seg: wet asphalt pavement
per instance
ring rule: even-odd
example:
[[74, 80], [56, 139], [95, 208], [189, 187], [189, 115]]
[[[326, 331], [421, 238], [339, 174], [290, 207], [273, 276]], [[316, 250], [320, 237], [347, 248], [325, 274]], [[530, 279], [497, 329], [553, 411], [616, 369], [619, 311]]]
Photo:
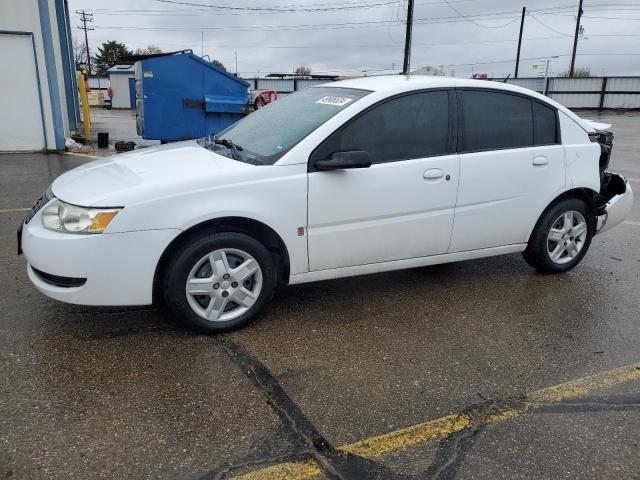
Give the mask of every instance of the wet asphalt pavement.
[[[640, 381], [629, 381], [604, 391], [575, 393], [577, 400], [539, 409], [510, 420], [460, 432], [444, 440], [399, 448], [373, 461], [335, 455], [337, 447], [489, 403], [525, 398], [528, 392], [640, 361], [640, 207], [637, 200], [628, 222], [597, 237], [582, 264], [563, 276], [543, 276], [532, 271], [519, 254], [282, 288], [262, 316], [246, 329], [217, 337], [197, 336], [175, 325], [166, 312], [150, 308], [92, 308], [60, 304], [39, 294], [26, 278], [24, 258], [15, 256], [15, 229], [27, 208], [56, 176], [88, 159], [63, 155], [0, 155], [0, 478], [228, 478], [276, 464], [313, 457], [324, 466], [326, 478], [640, 478]], [[640, 114], [581, 114], [611, 122], [616, 135], [611, 169], [629, 177], [636, 192], [640, 192]]]

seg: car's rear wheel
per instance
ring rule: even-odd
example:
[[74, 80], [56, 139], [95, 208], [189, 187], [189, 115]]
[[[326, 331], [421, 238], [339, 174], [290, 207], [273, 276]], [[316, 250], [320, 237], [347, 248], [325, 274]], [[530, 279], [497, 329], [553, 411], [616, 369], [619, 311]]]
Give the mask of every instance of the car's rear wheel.
[[539, 220], [530, 238], [527, 248], [522, 254], [530, 265], [544, 273], [562, 273], [574, 267], [582, 260], [590, 245], [595, 226], [587, 204], [582, 200], [575, 198], [560, 201], [545, 211]]
[[259, 241], [245, 234], [233, 232], [205, 232], [185, 243], [170, 260], [167, 266], [164, 282], [164, 295], [167, 305], [183, 324], [195, 330], [208, 333], [228, 331], [242, 326], [252, 319], [272, 297], [276, 282], [276, 270], [272, 255]]

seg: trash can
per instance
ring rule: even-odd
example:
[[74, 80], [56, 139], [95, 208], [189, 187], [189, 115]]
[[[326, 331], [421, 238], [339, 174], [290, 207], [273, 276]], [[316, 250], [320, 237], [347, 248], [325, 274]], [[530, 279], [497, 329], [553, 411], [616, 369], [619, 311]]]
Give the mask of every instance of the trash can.
[[146, 139], [160, 140], [165, 142], [197, 138], [218, 133], [239, 120], [246, 114], [249, 97], [249, 83], [234, 76], [188, 50], [172, 53], [142, 56], [135, 63], [136, 124], [137, 134]]

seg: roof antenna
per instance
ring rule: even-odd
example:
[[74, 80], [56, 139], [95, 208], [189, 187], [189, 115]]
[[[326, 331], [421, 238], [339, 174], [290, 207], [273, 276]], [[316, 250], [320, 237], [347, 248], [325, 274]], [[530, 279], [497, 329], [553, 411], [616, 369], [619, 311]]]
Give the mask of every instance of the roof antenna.
[[412, 30], [413, 22], [414, 0], [408, 0], [407, 13], [406, 29], [405, 44], [404, 54], [403, 73], [409, 80], [410, 76], [410, 64], [411, 48]]

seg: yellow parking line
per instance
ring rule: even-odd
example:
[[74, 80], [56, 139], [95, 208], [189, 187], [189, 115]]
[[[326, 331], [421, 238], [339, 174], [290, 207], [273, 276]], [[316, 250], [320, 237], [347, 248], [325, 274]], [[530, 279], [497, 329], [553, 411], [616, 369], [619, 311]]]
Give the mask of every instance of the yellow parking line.
[[638, 226], [640, 226], [640, 222], [636, 221], [632, 221], [628, 220], [629, 221], [625, 221], [622, 223], [626, 224]]
[[594, 391], [605, 390], [632, 381], [640, 380], [640, 363], [625, 366], [605, 372], [592, 375], [557, 385], [549, 387], [530, 393], [527, 397], [527, 401], [535, 406], [539, 404], [553, 403], [568, 399], [580, 397]]
[[[367, 459], [372, 459], [383, 456], [395, 451], [424, 443], [437, 442], [472, 425], [472, 418], [465, 414], [453, 414], [340, 447], [340, 451], [357, 455]], [[525, 405], [520, 409], [507, 409], [489, 416], [485, 421], [492, 424], [504, 422], [518, 417], [531, 408], [583, 396], [595, 391], [604, 390], [633, 381], [640, 381], [640, 362], [538, 390], [527, 395]], [[312, 459], [302, 462], [288, 462], [271, 466], [237, 477], [236, 480], [280, 480], [291, 479], [300, 480], [311, 479], [322, 474], [322, 469], [317, 461]]]
[[64, 152], [61, 154], [68, 155], [82, 157], [94, 159], [98, 159], [102, 157], [81, 153], [71, 152]]
[[463, 430], [471, 425], [471, 418], [466, 415], [458, 415], [454, 414], [388, 433], [341, 447], [339, 450], [369, 459], [381, 457], [393, 451], [427, 442], [439, 441], [453, 433]]
[[29, 208], [14, 208], [10, 209], [0, 209], [0, 213], [8, 213], [21, 212], [28, 211], [31, 209]]

